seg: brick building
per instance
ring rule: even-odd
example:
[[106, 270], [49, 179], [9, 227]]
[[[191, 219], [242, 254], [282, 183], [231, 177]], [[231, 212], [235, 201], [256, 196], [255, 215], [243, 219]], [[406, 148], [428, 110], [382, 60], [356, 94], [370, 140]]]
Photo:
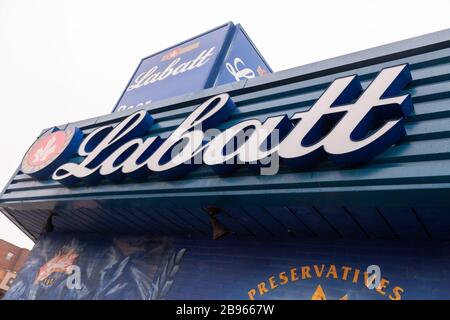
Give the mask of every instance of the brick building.
[[11, 283], [16, 276], [16, 273], [20, 270], [22, 266], [25, 262], [28, 256], [30, 251], [27, 249], [18, 247], [4, 240], [0, 239], [0, 299], [4, 294], [8, 290]]

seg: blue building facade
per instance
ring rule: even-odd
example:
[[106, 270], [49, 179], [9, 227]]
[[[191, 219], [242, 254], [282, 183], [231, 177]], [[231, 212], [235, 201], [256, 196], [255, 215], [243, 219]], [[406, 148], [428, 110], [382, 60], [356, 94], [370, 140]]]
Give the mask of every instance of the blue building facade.
[[[450, 299], [450, 29], [283, 71], [225, 84], [146, 104], [142, 108], [117, 112], [44, 130], [24, 159], [33, 154], [37, 160], [37, 166], [20, 166], [0, 196], [0, 209], [26, 233], [38, 242], [25, 266], [6, 296], [10, 299], [427, 299]], [[333, 103], [305, 136], [304, 149], [324, 142], [324, 146], [305, 155], [289, 158], [290, 147], [282, 152], [279, 169], [275, 174], [258, 174], [253, 166], [242, 164], [229, 170], [220, 165], [179, 165], [180, 170], [158, 170], [172, 161], [155, 161], [144, 174], [137, 169], [126, 175], [122, 165], [120, 175], [110, 167], [131, 158], [136, 149], [126, 150], [112, 162], [108, 157], [126, 143], [144, 143], [140, 139], [155, 139], [150, 152], [156, 154], [206, 101], [214, 101], [199, 117], [203, 116], [223, 100], [223, 108], [211, 116], [210, 127], [224, 131], [250, 120], [260, 123], [283, 116], [284, 139], [297, 127], [332, 93], [336, 93]], [[356, 114], [354, 107], [363, 108], [364, 94], [379, 88], [384, 88], [374, 109], [359, 121], [349, 137], [333, 134], [348, 115]], [[83, 166], [89, 156], [116, 127], [127, 130], [138, 117], [142, 118], [128, 139], [111, 141], [93, 161]], [[51, 161], [40, 161], [33, 149], [54, 153]], [[221, 239], [211, 240], [212, 230], [223, 231]], [[227, 62], [232, 68], [242, 64], [234, 59]], [[375, 140], [377, 133], [391, 125], [384, 134]], [[51, 139], [57, 149], [45, 148]], [[300, 121], [294, 121], [301, 111], [306, 113]], [[371, 139], [364, 147], [350, 147]], [[334, 90], [341, 83], [342, 91]]]

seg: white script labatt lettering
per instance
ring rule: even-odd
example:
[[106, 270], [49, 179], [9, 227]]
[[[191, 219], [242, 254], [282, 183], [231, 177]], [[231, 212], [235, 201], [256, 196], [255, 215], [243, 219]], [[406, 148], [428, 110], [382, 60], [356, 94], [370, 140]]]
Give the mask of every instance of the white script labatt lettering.
[[127, 91], [131, 91], [156, 82], [161, 81], [171, 76], [175, 76], [197, 68], [201, 67], [206, 64], [215, 53], [215, 47], [211, 47], [210, 49], [204, 50], [195, 58], [191, 60], [184, 62], [180, 63], [181, 59], [180, 57], [175, 59], [162, 71], [158, 71], [158, 66], [154, 66], [147, 71], [141, 73], [137, 76], [133, 82], [127, 89]]
[[[269, 155], [277, 154], [283, 162], [294, 167], [304, 169], [312, 166], [327, 158], [339, 165], [354, 165], [364, 163], [380, 153], [393, 144], [406, 134], [404, 127], [404, 119], [413, 108], [410, 94], [398, 95], [411, 79], [408, 64], [383, 69], [367, 88], [363, 90], [356, 76], [348, 76], [335, 80], [308, 111], [295, 113], [290, 119], [285, 115], [271, 117], [263, 121], [251, 119], [240, 122], [220, 132], [211, 138], [207, 129], [213, 129], [228, 119], [236, 108], [230, 96], [226, 93], [210, 98], [193, 111], [165, 141], [158, 136], [147, 136], [154, 119], [143, 109], [127, 117], [116, 126], [107, 126], [99, 128], [88, 135], [79, 148], [79, 153], [84, 159], [78, 163], [69, 162], [62, 165], [53, 173], [53, 179], [65, 183], [87, 179], [91, 177], [125, 176], [137, 172], [145, 175], [155, 172], [166, 178], [179, 178], [194, 169], [199, 163], [191, 160], [200, 157], [202, 163], [220, 169], [220, 165], [228, 165], [231, 157], [236, 158], [244, 165], [251, 164], [266, 159]], [[224, 152], [234, 136], [249, 128], [253, 128], [252, 134], [241, 145], [234, 148], [228, 157]], [[280, 131], [280, 142], [263, 149], [261, 144], [276, 130]]]

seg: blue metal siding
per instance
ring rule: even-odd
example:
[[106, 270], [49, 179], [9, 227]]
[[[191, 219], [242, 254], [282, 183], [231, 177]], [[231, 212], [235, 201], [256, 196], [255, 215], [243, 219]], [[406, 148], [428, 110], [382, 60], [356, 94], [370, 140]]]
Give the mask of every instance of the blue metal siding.
[[[406, 89], [412, 96], [415, 111], [406, 120], [407, 137], [362, 167], [341, 169], [326, 161], [310, 171], [296, 171], [283, 165], [276, 176], [256, 176], [244, 167], [229, 177], [220, 177], [205, 165], [178, 181], [165, 181], [152, 175], [143, 183], [128, 181], [119, 185], [104, 180], [99, 186], [67, 188], [52, 180], [37, 181], [20, 172], [16, 173], [0, 197], [0, 204], [7, 213], [33, 235], [39, 235], [37, 225], [43, 225], [50, 209], [58, 210], [58, 229], [66, 231], [118, 231], [149, 232], [157, 234], [206, 234], [208, 221], [206, 214], [201, 208], [207, 205], [219, 205], [227, 208], [222, 217], [224, 224], [237, 233], [252, 236], [391, 238], [449, 238], [450, 174], [450, 29], [440, 32], [268, 75], [261, 78], [242, 81], [150, 104], [147, 108], [156, 121], [150, 133], [165, 138], [206, 98], [222, 92], [229, 92], [238, 108], [229, 121], [219, 127], [223, 129], [243, 120], [253, 118], [263, 120], [270, 116], [284, 114], [291, 116], [296, 112], [308, 109], [335, 78], [356, 74], [360, 75], [364, 89], [382, 68], [409, 62], [413, 80]], [[118, 123], [132, 111], [124, 111], [74, 123], [87, 134], [102, 125]], [[432, 206], [432, 210], [417, 208], [425, 205]], [[388, 206], [402, 209], [389, 210]], [[44, 211], [37, 215], [36, 209]]]

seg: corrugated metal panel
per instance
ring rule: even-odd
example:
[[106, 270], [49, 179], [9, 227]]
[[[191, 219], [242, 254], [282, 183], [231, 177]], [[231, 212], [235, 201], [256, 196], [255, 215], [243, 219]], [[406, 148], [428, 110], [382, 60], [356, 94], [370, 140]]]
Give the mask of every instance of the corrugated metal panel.
[[[413, 79], [407, 89], [412, 96], [415, 111], [406, 121], [407, 136], [401, 143], [392, 147], [369, 163], [358, 168], [341, 169], [326, 161], [313, 170], [300, 172], [283, 166], [276, 176], [257, 176], [245, 168], [228, 177], [220, 177], [205, 165], [178, 181], [165, 181], [151, 175], [143, 184], [129, 181], [119, 184], [106, 181], [95, 187], [80, 186], [69, 189], [52, 180], [36, 181], [20, 172], [16, 173], [0, 198], [0, 206], [14, 208], [7, 211], [32, 233], [36, 233], [33, 209], [63, 210], [60, 217], [62, 230], [128, 231], [137, 232], [168, 233], [191, 232], [197, 234], [206, 234], [208, 222], [199, 208], [208, 205], [234, 206], [223, 214], [224, 223], [237, 232], [254, 236], [327, 236], [372, 238], [413, 237], [428, 238], [435, 234], [445, 238], [449, 223], [447, 217], [440, 229], [434, 216], [448, 209], [418, 210], [409, 207], [430, 205], [449, 207], [450, 175], [450, 29], [441, 32], [380, 47], [273, 74], [262, 78], [239, 82], [151, 104], [147, 108], [156, 121], [149, 135], [167, 137], [199, 103], [214, 94], [229, 92], [238, 108], [229, 121], [219, 127], [223, 129], [248, 118], [265, 119], [270, 116], [284, 114], [291, 116], [296, 112], [308, 109], [335, 78], [356, 74], [360, 75], [364, 89], [382, 68], [409, 62]], [[102, 125], [117, 123], [133, 111], [125, 111], [75, 123], [86, 134]], [[408, 207], [409, 218], [400, 218], [400, 213], [379, 209], [374, 206]], [[121, 208], [137, 207], [131, 212], [121, 212]], [[26, 212], [23, 217], [17, 213]]]

